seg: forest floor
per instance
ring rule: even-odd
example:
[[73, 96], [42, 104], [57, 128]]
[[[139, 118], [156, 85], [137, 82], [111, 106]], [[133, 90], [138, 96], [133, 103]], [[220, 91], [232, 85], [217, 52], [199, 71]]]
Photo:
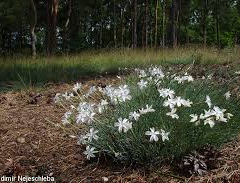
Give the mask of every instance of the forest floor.
[[[38, 91], [32, 90], [0, 93], [0, 176], [4, 175], [13, 176], [11, 175], [48, 176], [53, 176], [57, 182], [75, 183], [76, 182], [87, 182], [91, 183], [100, 182], [134, 182], [138, 183], [161, 182], [228, 182], [236, 183], [240, 181], [240, 139], [225, 145], [220, 150], [221, 155], [218, 160], [220, 162], [217, 168], [208, 172], [206, 176], [194, 176], [187, 178], [175, 174], [171, 171], [169, 166], [157, 167], [140, 167], [132, 166], [124, 167], [121, 165], [113, 165], [107, 161], [91, 162], [87, 161], [82, 153], [84, 148], [76, 144], [76, 139], [71, 138], [62, 132], [64, 131], [58, 128], [57, 124], [61, 123], [61, 118], [65, 110], [55, 105], [52, 99], [55, 93], [62, 93], [73, 86], [69, 84], [52, 84]], [[107, 77], [78, 81], [91, 86], [99, 84], [99, 82], [106, 83], [115, 82], [115, 77]], [[224, 69], [229, 71], [228, 66], [222, 66], [217, 66], [215, 70], [218, 71], [220, 67], [224, 74]], [[203, 72], [200, 68], [198, 72]]]

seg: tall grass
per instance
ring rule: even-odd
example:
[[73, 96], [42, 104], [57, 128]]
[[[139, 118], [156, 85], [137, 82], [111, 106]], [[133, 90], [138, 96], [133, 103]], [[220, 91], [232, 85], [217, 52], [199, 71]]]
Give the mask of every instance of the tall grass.
[[56, 82], [75, 81], [80, 78], [85, 77], [106, 74], [113, 74], [117, 73], [119, 67], [125, 67], [129, 68], [142, 67], [152, 64], [156, 65], [161, 64], [188, 64], [195, 60], [195, 63], [202, 64], [216, 64], [235, 61], [240, 59], [238, 50], [223, 50], [219, 51], [213, 48], [206, 49], [194, 48], [180, 48], [172, 50], [173, 49], [155, 50], [150, 49], [146, 51], [126, 49], [109, 51], [105, 50], [99, 51], [84, 52], [76, 55], [62, 56], [50, 57], [52, 58], [41, 57], [34, 59], [27, 57], [16, 57], [0, 58], [0, 82], [19, 81], [32, 84], [50, 82]]

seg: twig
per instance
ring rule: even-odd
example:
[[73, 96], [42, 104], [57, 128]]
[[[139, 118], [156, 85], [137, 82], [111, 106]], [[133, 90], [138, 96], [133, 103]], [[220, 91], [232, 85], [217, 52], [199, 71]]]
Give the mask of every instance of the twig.
[[157, 173], [164, 176], [174, 177], [172, 178], [177, 178], [177, 179], [185, 181], [186, 179], [186, 178], [179, 176], [168, 173], [158, 172]]

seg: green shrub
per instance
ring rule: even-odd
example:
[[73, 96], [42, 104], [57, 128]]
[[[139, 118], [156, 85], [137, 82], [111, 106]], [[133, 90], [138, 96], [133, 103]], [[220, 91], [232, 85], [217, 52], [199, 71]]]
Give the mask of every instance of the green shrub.
[[[94, 157], [94, 153], [98, 152], [103, 153], [108, 156], [117, 161], [144, 163], [154, 162], [153, 163], [171, 160], [178, 158], [204, 146], [209, 145], [218, 146], [234, 138], [238, 135], [240, 127], [239, 121], [240, 117], [239, 111], [240, 107], [239, 102], [231, 96], [227, 86], [220, 86], [208, 79], [194, 79], [190, 76], [186, 74], [182, 76], [167, 74], [164, 76], [163, 72], [158, 68], [153, 68], [146, 72], [140, 70], [137, 75], [133, 75], [128, 78], [125, 85], [120, 85], [120, 89], [109, 86], [99, 91], [91, 88], [89, 93], [81, 97], [79, 93], [77, 97], [72, 99], [74, 106], [68, 116], [63, 117], [66, 123], [69, 119], [80, 124], [86, 124], [87, 128], [92, 130], [85, 135], [81, 135], [80, 142], [87, 146], [87, 151], [84, 153], [90, 156], [87, 158]], [[99, 104], [99, 96], [105, 100], [100, 101], [104, 103], [104, 105]], [[98, 114], [100, 108], [104, 110], [104, 113]], [[157, 135], [150, 135], [151, 129]], [[82, 98], [80, 104], [78, 98]], [[94, 103], [96, 105], [89, 105]]]

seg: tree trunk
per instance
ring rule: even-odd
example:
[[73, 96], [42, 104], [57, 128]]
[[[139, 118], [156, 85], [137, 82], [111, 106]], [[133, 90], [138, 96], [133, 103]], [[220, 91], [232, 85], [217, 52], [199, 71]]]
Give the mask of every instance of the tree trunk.
[[177, 44], [179, 44], [180, 46], [181, 42], [181, 34], [180, 36], [181, 32], [181, 25], [182, 19], [181, 21], [182, 11], [182, 0], [179, 0], [177, 4], [178, 6], [177, 10], [178, 8], [177, 14], [178, 12], [177, 17], [177, 23], [178, 27], [177, 30], [178, 28], [177, 33], [177, 37], [176, 35], [177, 39], [176, 37], [177, 41], [176, 39]]
[[31, 23], [30, 27], [31, 37], [31, 41], [32, 55], [35, 59], [36, 55], [36, 40], [35, 29], [37, 22], [37, 12], [36, 7], [34, 1], [35, 0], [31, 0], [31, 6], [33, 13], [33, 19], [34, 19]]
[[165, 45], [165, 0], [163, 0], [162, 3], [162, 46], [164, 49]]
[[[23, 21], [21, 17], [20, 27], [19, 38], [20, 46], [19, 44], [20, 52], [21, 53], [22, 53], [23, 43]], [[31, 31], [31, 28], [30, 29]]]
[[149, 0], [145, 0], [145, 36], [143, 37], [145, 37], [144, 41], [145, 39], [144, 47], [147, 48], [148, 46], [148, 30], [149, 16], [148, 17], [149, 13]]
[[219, 21], [219, 15], [217, 15], [216, 23], [217, 25], [216, 24], [217, 28], [216, 27], [217, 30], [217, 44], [219, 49], [220, 47], [220, 34]]
[[68, 42], [69, 36], [69, 32], [68, 28], [69, 30], [69, 25], [70, 19], [72, 8], [70, 7], [72, 7], [71, 3], [72, 5], [72, 0], [68, 0], [68, 10], [67, 15], [66, 19], [67, 18], [64, 26], [64, 30], [63, 41], [63, 50], [67, 51], [69, 48]]
[[56, 51], [57, 44], [56, 39], [57, 39], [56, 30], [57, 23], [58, 7], [58, 0], [48, 0], [47, 3], [47, 24], [48, 22], [47, 29], [47, 55], [50, 56], [54, 55]]
[[220, 32], [219, 17], [219, 7], [220, 3], [219, 5], [219, 0], [217, 0], [217, 4], [216, 17], [216, 29], [217, 41], [217, 45], [219, 49], [220, 47]]
[[137, 0], [133, 0], [133, 47], [134, 49], [137, 48]]
[[145, 25], [146, 27], [145, 20], [145, 16], [143, 16], [142, 19], [142, 27], [141, 32], [142, 30], [141, 44], [142, 48], [145, 48]]
[[130, 8], [131, 16], [131, 23], [130, 21], [131, 27], [131, 46], [133, 49], [134, 45], [134, 10], [133, 12], [134, 8], [134, 0], [131, 0]]
[[157, 44], [158, 34], [158, 1], [160, 0], [156, 0], [155, 13], [155, 45], [154, 43], [155, 48], [157, 48]]
[[100, 17], [101, 15], [100, 19], [101, 23], [100, 21], [100, 36], [99, 41], [100, 39], [99, 43], [100, 41], [99, 45], [100, 43], [100, 48], [102, 48], [103, 44], [103, 9], [102, 11], [103, 6], [102, 3], [103, 4], [102, 0], [101, 1], [101, 5], [99, 6], [101, 6], [100, 9], [101, 13], [100, 11]]
[[172, 0], [171, 15], [171, 39], [172, 47], [175, 48], [176, 46], [176, 32], [175, 23], [176, 7], [176, 3], [175, 1], [177, 0]]
[[116, 0], [114, 0], [114, 44], [115, 50], [117, 47], [117, 36], [116, 23]]
[[207, 11], [207, 0], [203, 0], [204, 7], [203, 16], [202, 27], [203, 25], [203, 47], [206, 48], [207, 33], [206, 25]]
[[124, 45], [124, 19], [123, 21], [124, 17], [124, 10], [125, 9], [121, 8], [121, 46], [123, 49]]
[[1, 31], [1, 43], [0, 41], [1, 46], [0, 47], [2, 54], [5, 52], [6, 40], [6, 34], [5, 27], [3, 27]]
[[[79, 36], [79, 31], [81, 28], [81, 20], [79, 15], [80, 13], [80, 9], [79, 9], [81, 1], [72, 0], [71, 3], [71, 12], [69, 22], [69, 48], [70, 52], [77, 52], [79, 48], [79, 44], [81, 39]], [[83, 26], [82, 30], [85, 34], [86, 30], [86, 21], [83, 19], [82, 18]]]
[[150, 46], [152, 49], [154, 42], [153, 35], [154, 37], [154, 31], [152, 26], [150, 26]]

